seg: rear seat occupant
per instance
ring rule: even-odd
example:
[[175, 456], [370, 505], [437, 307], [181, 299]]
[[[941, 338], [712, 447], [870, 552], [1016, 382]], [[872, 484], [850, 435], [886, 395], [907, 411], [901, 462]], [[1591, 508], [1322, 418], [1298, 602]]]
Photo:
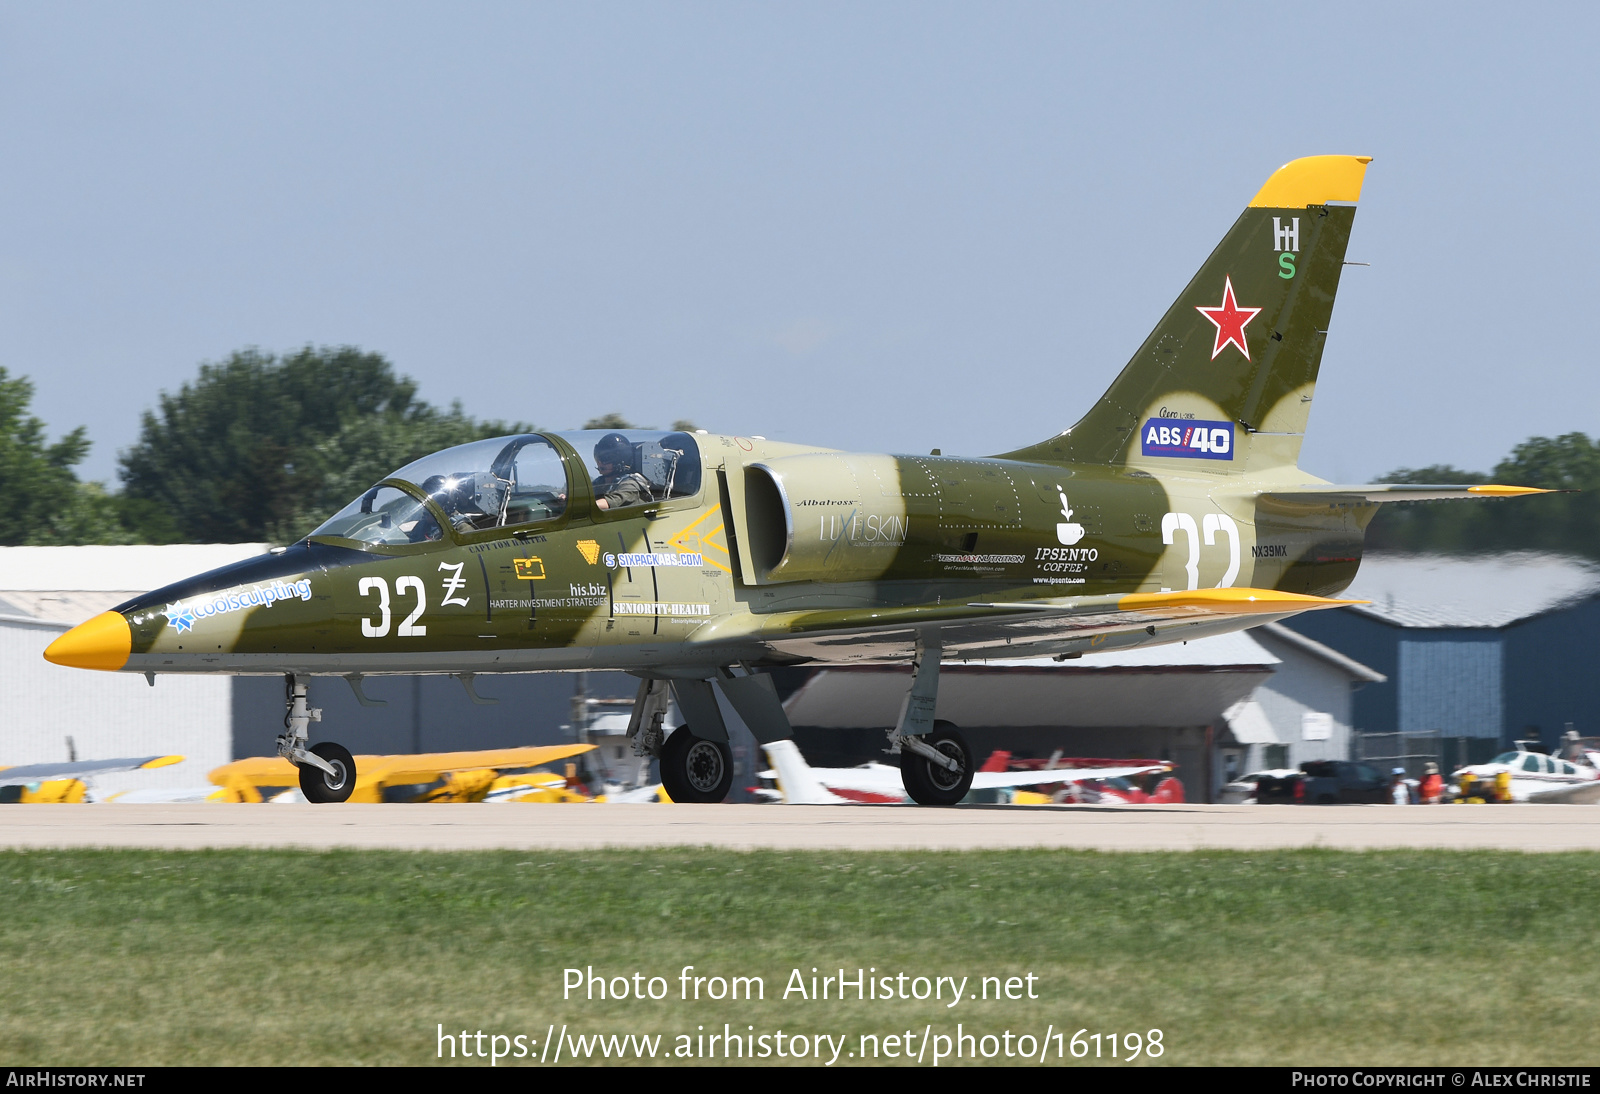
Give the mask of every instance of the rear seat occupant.
[[654, 500], [650, 482], [634, 466], [635, 447], [621, 433], [610, 433], [601, 438], [593, 451], [599, 475], [594, 482], [597, 507], [603, 510], [628, 506]]

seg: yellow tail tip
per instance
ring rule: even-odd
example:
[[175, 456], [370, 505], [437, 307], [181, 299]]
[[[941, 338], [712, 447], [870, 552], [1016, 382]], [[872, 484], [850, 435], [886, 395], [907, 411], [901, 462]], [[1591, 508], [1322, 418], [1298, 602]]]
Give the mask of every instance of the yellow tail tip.
[[1335, 201], [1358, 202], [1370, 156], [1324, 155], [1293, 160], [1273, 173], [1250, 203], [1251, 208], [1303, 208]]
[[107, 611], [79, 625], [53, 641], [44, 652], [45, 659], [56, 665], [106, 671], [114, 671], [124, 668], [131, 653], [131, 631], [125, 618], [117, 612]]

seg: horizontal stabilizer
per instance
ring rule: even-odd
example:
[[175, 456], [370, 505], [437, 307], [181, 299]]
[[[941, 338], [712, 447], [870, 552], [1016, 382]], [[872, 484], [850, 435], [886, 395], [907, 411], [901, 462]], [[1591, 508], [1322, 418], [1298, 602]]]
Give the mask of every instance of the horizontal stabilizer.
[[1377, 484], [1355, 485], [1314, 484], [1273, 490], [1261, 496], [1292, 502], [1321, 502], [1334, 498], [1358, 499], [1371, 504], [1441, 500], [1518, 497], [1559, 491], [1528, 487], [1491, 484]]

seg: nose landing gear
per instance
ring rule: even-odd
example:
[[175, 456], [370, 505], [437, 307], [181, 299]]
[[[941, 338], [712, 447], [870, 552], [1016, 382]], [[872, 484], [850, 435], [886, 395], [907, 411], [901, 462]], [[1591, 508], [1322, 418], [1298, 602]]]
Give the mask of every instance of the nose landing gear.
[[289, 673], [286, 677], [286, 697], [285, 732], [277, 738], [277, 752], [298, 767], [301, 790], [309, 803], [336, 803], [348, 800], [354, 789], [357, 773], [352, 754], [342, 746], [331, 742], [322, 742], [308, 747], [309, 722], [321, 720], [321, 709], [308, 707], [308, 686]]

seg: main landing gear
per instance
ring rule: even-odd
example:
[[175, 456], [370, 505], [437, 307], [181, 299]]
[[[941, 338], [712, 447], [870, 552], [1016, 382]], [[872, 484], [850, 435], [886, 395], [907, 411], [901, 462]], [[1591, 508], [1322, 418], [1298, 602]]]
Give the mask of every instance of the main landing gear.
[[[720, 668], [712, 677], [647, 678], [641, 681], [628, 732], [636, 755], [657, 757], [664, 790], [674, 803], [719, 803], [726, 799], [733, 783], [734, 765], [722, 703], [729, 705], [760, 744], [793, 735], [769, 675], [749, 672], [743, 665]], [[686, 723], [667, 736], [662, 722], [674, 698]]]
[[[721, 803], [731, 789], [734, 770], [731, 750], [710, 683], [701, 680], [673, 681], [658, 679], [643, 679], [633, 709], [628, 733], [636, 755], [658, 757], [662, 786], [673, 803]], [[706, 726], [709, 733], [720, 733], [721, 740], [698, 736], [687, 724], [679, 727], [667, 736], [663, 724], [674, 690], [687, 716]]]
[[900, 753], [902, 784], [908, 796], [918, 804], [946, 806], [958, 804], [970, 790], [975, 770], [971, 749], [952, 723], [933, 720], [937, 693], [941, 646], [938, 641], [919, 637], [911, 687], [903, 704], [898, 724], [889, 734], [891, 751]]
[[720, 803], [726, 798], [732, 786], [733, 766], [731, 750], [726, 742], [696, 737], [688, 726], [681, 726], [668, 737], [661, 749], [659, 760], [663, 786], [674, 803]]
[[298, 767], [301, 790], [309, 803], [336, 803], [348, 800], [354, 788], [357, 773], [352, 754], [342, 746], [331, 742], [322, 742], [308, 747], [309, 722], [321, 720], [321, 709], [308, 707], [308, 687], [290, 673], [286, 678], [286, 697], [285, 732], [277, 738], [277, 752]]
[[918, 804], [947, 806], [959, 803], [970, 790], [975, 770], [970, 749], [962, 736], [950, 722], [937, 721], [932, 732], [923, 737], [912, 737], [902, 740], [901, 772], [903, 785], [909, 797]]

